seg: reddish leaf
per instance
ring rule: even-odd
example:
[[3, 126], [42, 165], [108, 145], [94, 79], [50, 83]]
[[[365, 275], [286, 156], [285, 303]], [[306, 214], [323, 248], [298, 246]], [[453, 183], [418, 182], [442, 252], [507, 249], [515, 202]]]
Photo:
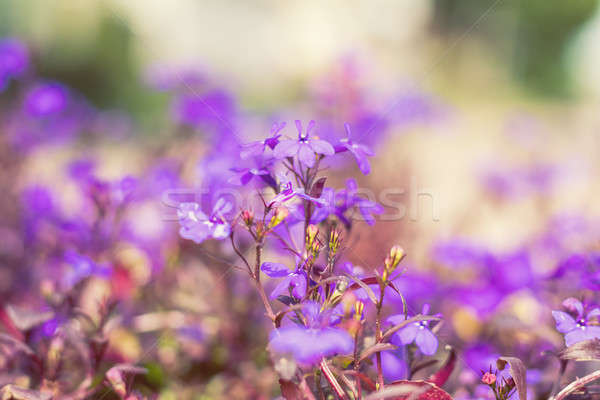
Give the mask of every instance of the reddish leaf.
[[31, 390], [10, 384], [0, 388], [0, 393], [2, 399], [13, 400], [52, 400], [52, 395], [48, 393], [44, 393], [37, 391]]
[[367, 400], [376, 400], [380, 399], [401, 400], [406, 400], [410, 399], [419, 400], [453, 400], [449, 394], [434, 384], [429, 382], [421, 381], [413, 381], [401, 380], [394, 382], [382, 390], [371, 394], [364, 399]]
[[442, 367], [435, 373], [430, 377], [428, 381], [436, 385], [441, 387], [448, 379], [452, 373], [454, 369], [456, 363], [456, 359], [457, 359], [455, 350], [451, 347], [450, 353], [446, 361]]
[[310, 390], [307, 386], [305, 381], [302, 381], [299, 385], [289, 380], [279, 379], [280, 389], [281, 387], [282, 396], [287, 400], [315, 400], [314, 396]]
[[139, 367], [129, 364], [118, 364], [110, 368], [106, 373], [106, 377], [108, 381], [112, 387], [119, 396], [124, 397], [128, 394], [127, 386], [125, 380], [127, 375], [146, 374], [147, 372], [146, 368]]
[[10, 318], [14, 324], [20, 331], [24, 332], [53, 318], [54, 314], [50, 311], [42, 312], [32, 311], [11, 306], [7, 305], [5, 308], [6, 313]]
[[503, 369], [500, 364], [501, 362], [508, 363], [510, 367], [510, 373], [515, 382], [516, 387], [520, 400], [527, 400], [527, 390], [526, 373], [526, 369], [523, 363], [520, 359], [513, 357], [501, 357], [498, 359], [499, 369]]
[[9, 316], [4, 307], [0, 307], [0, 322], [6, 329], [10, 334], [22, 342], [24, 340], [24, 336], [18, 329], [12, 320]]
[[310, 196], [314, 198], [320, 198], [322, 194], [327, 177], [321, 177], [313, 184], [310, 192]]
[[302, 400], [303, 398], [302, 392], [297, 384], [289, 380], [279, 379], [280, 386], [282, 395], [286, 400]]

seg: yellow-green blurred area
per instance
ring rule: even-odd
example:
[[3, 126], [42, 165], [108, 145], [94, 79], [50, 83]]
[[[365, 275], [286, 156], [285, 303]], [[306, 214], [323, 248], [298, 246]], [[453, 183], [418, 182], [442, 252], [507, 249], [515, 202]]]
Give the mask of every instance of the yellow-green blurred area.
[[138, 113], [151, 112], [161, 102], [148, 95], [139, 84], [140, 72], [150, 63], [202, 65], [233, 83], [251, 109], [292, 99], [302, 90], [304, 82], [335, 63], [342, 54], [354, 53], [378, 72], [372, 78], [385, 87], [392, 82], [411, 81], [438, 91], [447, 96], [476, 100], [506, 97], [510, 100], [525, 96], [548, 97], [564, 99], [599, 94], [600, 80], [595, 68], [600, 51], [595, 45], [600, 35], [596, 0], [435, 0], [316, 1], [286, 2], [267, 0], [230, 2], [186, 0], [167, 2], [156, 0], [121, 1], [117, 0], [55, 1], [1, 0], [0, 5], [0, 34], [20, 36], [34, 48], [38, 70], [43, 75], [60, 79], [80, 90], [98, 106], [125, 107]]

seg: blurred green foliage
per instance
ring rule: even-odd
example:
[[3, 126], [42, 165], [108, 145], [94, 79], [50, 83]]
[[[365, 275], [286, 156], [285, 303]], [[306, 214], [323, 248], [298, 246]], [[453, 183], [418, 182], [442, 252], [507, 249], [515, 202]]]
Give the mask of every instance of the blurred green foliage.
[[572, 39], [585, 22], [592, 17], [598, 5], [599, 0], [435, 0], [435, 25], [444, 34], [450, 33], [462, 34], [472, 27], [485, 13], [485, 20], [470, 34], [483, 36], [496, 51], [504, 52], [503, 57], [508, 61], [516, 79], [537, 93], [545, 95], [560, 96], [570, 94], [570, 85], [569, 72], [566, 57], [567, 51]]
[[[44, 79], [60, 81], [81, 94], [93, 105], [102, 109], [116, 109], [128, 112], [144, 127], [156, 126], [160, 121], [158, 116], [164, 116], [164, 110], [167, 106], [167, 97], [148, 88], [143, 81], [144, 65], [133, 50], [136, 37], [121, 16], [99, 3], [95, 7], [97, 26], [91, 27], [85, 35], [77, 35], [77, 30], [59, 27], [64, 21], [50, 21], [51, 35], [40, 35], [39, 10], [34, 10], [37, 1], [23, 0], [0, 0], [0, 36], [15, 36], [25, 41], [32, 51], [32, 59], [36, 75]], [[62, 17], [69, 23], [68, 5], [62, 7], [68, 9]], [[47, 18], [58, 18], [54, 15]]]

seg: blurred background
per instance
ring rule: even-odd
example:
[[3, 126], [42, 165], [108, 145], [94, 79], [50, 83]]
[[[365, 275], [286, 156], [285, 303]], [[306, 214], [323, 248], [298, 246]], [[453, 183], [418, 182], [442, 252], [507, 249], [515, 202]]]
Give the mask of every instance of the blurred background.
[[[391, 244], [399, 243], [408, 250], [411, 271], [423, 279], [421, 291], [410, 294], [417, 310], [427, 297], [448, 318], [446, 339], [459, 346], [480, 341], [512, 349], [535, 340], [560, 346], [562, 338], [552, 328], [550, 308], [560, 305], [560, 296], [542, 293], [537, 284], [549, 276], [571, 252], [598, 250], [600, 171], [600, 12], [597, 0], [349, 0], [286, 2], [271, 0], [240, 1], [158, 0], [0, 0], [0, 39], [15, 40], [27, 49], [26, 68], [2, 82], [0, 108], [3, 121], [1, 226], [3, 238], [0, 295], [14, 304], [36, 304], [33, 293], [43, 293], [53, 272], [41, 273], [58, 247], [55, 230], [67, 229], [50, 218], [51, 231], [37, 225], [38, 216], [58, 207], [65, 220], [84, 220], [85, 201], [77, 191], [82, 165], [72, 162], [93, 159], [98, 177], [110, 182], [132, 174], [148, 184], [144, 197], [128, 216], [128, 233], [115, 247], [121, 275], [105, 285], [97, 284], [89, 299], [108, 293], [131, 301], [123, 327], [116, 329], [117, 359], [136, 360], [144, 355], [144, 340], [133, 334], [202, 325], [202, 339], [182, 343], [167, 334], [149, 357], [153, 374], [147, 383], [169, 400], [203, 392], [203, 398], [255, 398], [276, 391], [275, 379], [258, 349], [266, 334], [252, 339], [226, 311], [248, 312], [235, 277], [224, 280], [222, 264], [204, 268], [215, 261], [177, 241], [173, 223], [164, 219], [163, 190], [197, 185], [226, 172], [228, 167], [209, 162], [215, 137], [233, 135], [245, 141], [265, 136], [272, 120], [314, 119], [341, 132], [342, 123], [350, 120], [376, 151], [370, 176], [352, 170], [361, 185], [379, 196], [388, 189], [387, 206], [402, 204], [404, 217], [378, 221], [376, 232], [360, 228], [348, 260], [366, 267], [378, 264]], [[514, 277], [489, 304], [444, 304], [444, 299], [475, 275]], [[526, 265], [506, 261], [494, 270], [474, 259], [475, 248], [504, 256], [526, 253]], [[227, 343], [236, 343], [237, 352], [248, 342], [257, 365], [231, 370]], [[491, 325], [498, 315], [516, 322], [520, 343], [507, 343]], [[188, 93], [207, 97], [221, 114], [218, 122], [203, 109], [183, 107]], [[32, 112], [49, 113], [57, 105], [69, 110], [69, 118], [42, 125], [28, 120]], [[192, 282], [227, 283], [220, 296], [199, 291]], [[53, 82], [62, 88], [48, 97], [29, 97], [34, 89]], [[330, 182], [342, 185], [348, 171], [332, 171]], [[176, 355], [183, 351], [192, 358], [181, 365]], [[244, 386], [244, 380], [254, 380], [256, 393]], [[543, 332], [531, 333], [531, 326], [547, 325]], [[34, 189], [52, 188], [51, 197]], [[15, 291], [15, 281], [29, 291]], [[163, 314], [170, 309], [190, 314]]]

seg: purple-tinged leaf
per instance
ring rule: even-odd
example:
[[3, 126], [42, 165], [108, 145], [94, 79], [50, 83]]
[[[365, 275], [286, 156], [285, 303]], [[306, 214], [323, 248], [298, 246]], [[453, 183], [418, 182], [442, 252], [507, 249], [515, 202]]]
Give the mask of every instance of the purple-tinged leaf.
[[0, 388], [0, 394], [2, 399], [12, 400], [51, 400], [53, 396], [49, 393], [43, 393], [38, 391], [32, 390], [10, 384]]
[[442, 367], [427, 380], [441, 387], [448, 379], [452, 373], [454, 369], [456, 362], [457, 357], [456, 352], [453, 348], [450, 348], [450, 353], [447, 359]]
[[393, 382], [384, 389], [371, 394], [365, 397], [365, 400], [374, 400], [383, 399], [404, 400], [452, 400], [452, 397], [446, 392], [432, 383], [423, 381], [415, 381], [402, 380]]
[[2, 343], [13, 346], [15, 348], [22, 351], [26, 354], [31, 356], [35, 354], [35, 353], [28, 345], [21, 341], [9, 335], [2, 333], [0, 333], [0, 343]]
[[129, 364], [118, 364], [110, 368], [106, 373], [106, 377], [108, 381], [117, 394], [118, 394], [122, 397], [126, 396], [128, 392], [127, 387], [125, 380], [127, 375], [146, 374], [147, 372], [146, 368], [139, 367]]
[[279, 379], [280, 389], [281, 387], [282, 396], [287, 400], [315, 400], [315, 397], [307, 386], [305, 381], [300, 383], [299, 385], [289, 380]]
[[595, 338], [576, 343], [572, 345], [561, 351], [558, 355], [560, 359], [566, 360], [585, 361], [600, 360], [600, 339]]
[[526, 372], [526, 368], [522, 361], [518, 358], [514, 357], [507, 357], [503, 356], [498, 359], [498, 368], [502, 370], [507, 362], [510, 367], [510, 374], [514, 380], [518, 394], [520, 400], [527, 400], [527, 389]]
[[53, 318], [54, 314], [50, 311], [44, 312], [34, 312], [18, 308], [9, 305], [5, 308], [7, 314], [13, 322], [18, 329], [22, 331], [27, 331], [32, 328], [45, 322]]
[[314, 198], [320, 198], [323, 192], [323, 191], [327, 177], [321, 177], [313, 184], [310, 192], [310, 196]]

